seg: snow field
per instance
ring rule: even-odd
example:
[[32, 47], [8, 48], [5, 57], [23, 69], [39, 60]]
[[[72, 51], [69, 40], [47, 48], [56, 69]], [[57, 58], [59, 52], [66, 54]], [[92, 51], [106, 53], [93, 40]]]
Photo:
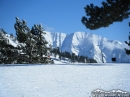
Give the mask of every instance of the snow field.
[[91, 92], [96, 89], [102, 89], [108, 91], [114, 89], [119, 89], [130, 92], [130, 71], [129, 73], [130, 68], [130, 64], [79, 64], [75, 64], [73, 65], [44, 65], [14, 66], [0, 66], [0, 97], [87, 97], [91, 96]]

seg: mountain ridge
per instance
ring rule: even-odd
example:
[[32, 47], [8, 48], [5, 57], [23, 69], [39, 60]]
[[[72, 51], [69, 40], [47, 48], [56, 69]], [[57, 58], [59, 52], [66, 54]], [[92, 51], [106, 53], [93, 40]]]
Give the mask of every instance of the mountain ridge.
[[[101, 52], [102, 52], [104, 57], [103, 58], [104, 62], [112, 62], [111, 59], [113, 57], [115, 57], [117, 60], [117, 62], [130, 62], [130, 57], [127, 55], [126, 54], [124, 49], [126, 45], [116, 40], [108, 40], [107, 38], [94, 34], [86, 32], [76, 32], [69, 34], [62, 33], [56, 32], [51, 32], [45, 31], [46, 33], [45, 38], [48, 42], [50, 44], [54, 47], [59, 47], [62, 52], [67, 51], [71, 53], [76, 53], [74, 54], [79, 55], [88, 56], [90, 58], [94, 58], [98, 62], [102, 62], [102, 56]], [[50, 36], [51, 33], [51, 37], [46, 37], [49, 36]], [[51, 39], [51, 43], [50, 41]]]

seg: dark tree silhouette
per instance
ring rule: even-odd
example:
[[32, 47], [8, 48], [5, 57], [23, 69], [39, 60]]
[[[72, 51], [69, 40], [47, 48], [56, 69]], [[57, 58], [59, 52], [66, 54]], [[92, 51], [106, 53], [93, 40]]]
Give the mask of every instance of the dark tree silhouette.
[[[130, 33], [129, 31], [129, 36], [128, 37], [129, 41], [127, 42], [126, 40], [125, 42], [130, 48]], [[126, 49], [125, 47], [126, 54], [129, 55], [130, 55], [130, 49]], [[129, 23], [129, 28], [130, 26], [130, 21]]]
[[129, 17], [130, 13], [130, 0], [106, 0], [104, 3], [104, 0], [101, 4], [103, 5], [100, 7], [96, 6], [92, 4], [88, 5], [85, 6], [87, 7], [84, 7], [86, 14], [86, 16], [83, 16], [81, 22], [82, 20], [82, 22], [86, 27], [87, 28], [92, 29], [90, 30], [94, 30], [102, 27], [107, 27], [113, 23], [116, 22], [120, 22]]
[[71, 61], [74, 62], [75, 62], [75, 55], [76, 57], [75, 53], [72, 53], [71, 56]]

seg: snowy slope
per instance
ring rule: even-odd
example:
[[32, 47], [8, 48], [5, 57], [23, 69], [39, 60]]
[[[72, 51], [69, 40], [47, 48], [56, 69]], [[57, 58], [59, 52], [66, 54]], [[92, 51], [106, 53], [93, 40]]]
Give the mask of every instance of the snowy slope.
[[126, 47], [125, 44], [122, 43], [118, 41], [114, 40], [109, 40], [105, 38], [94, 34], [83, 32], [77, 32], [70, 34], [56, 33], [46, 32], [47, 34], [45, 36], [46, 40], [54, 47], [60, 47], [61, 51], [67, 51], [75, 53], [77, 55], [82, 55], [87, 56], [91, 58], [93, 58], [97, 60], [97, 62], [102, 62], [102, 58], [101, 51], [103, 52], [104, 57], [104, 61], [107, 62], [111, 62], [111, 58], [116, 56], [117, 62], [130, 62], [130, 57], [125, 53], [124, 48]]
[[79, 64], [71, 65], [32, 65], [32, 66], [27, 64], [27, 66], [0, 66], [0, 97], [89, 97], [91, 96], [91, 92], [96, 89], [102, 89], [106, 91], [109, 91], [113, 89], [119, 89], [121, 90], [130, 92], [130, 71], [129, 73], [130, 65], [128, 64], [95, 64], [77, 65]]
[[55, 33], [53, 33], [46, 31], [45, 39], [50, 43], [48, 44], [50, 44], [54, 47], [58, 47], [62, 46], [63, 42], [67, 35], [63, 33], [53, 32]]

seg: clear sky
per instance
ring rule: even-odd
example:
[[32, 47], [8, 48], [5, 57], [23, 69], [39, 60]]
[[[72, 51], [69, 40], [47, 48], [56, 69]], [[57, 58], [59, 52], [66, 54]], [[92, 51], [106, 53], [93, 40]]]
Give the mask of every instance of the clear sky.
[[118, 40], [122, 42], [123, 42], [126, 40], [128, 40], [128, 35], [130, 31], [130, 27], [128, 26], [128, 22], [130, 22], [130, 18], [125, 20], [122, 22], [115, 23], [106, 28], [101, 28], [97, 30], [90, 30], [85, 27], [82, 23], [81, 20], [82, 16], [85, 16], [85, 13], [84, 8], [87, 4], [94, 3], [94, 5], [96, 5], [100, 6], [103, 0], [0, 0], [0, 28], [3, 28], [7, 33], [11, 33], [15, 34], [14, 24], [15, 22], [15, 18], [16, 16], [20, 18], [21, 21], [22, 19], [26, 20], [27, 24], [30, 28], [35, 24], [42, 24], [45, 30], [53, 32], [60, 32], [69, 34], [77, 31], [93, 33], [107, 38], [111, 40]]

